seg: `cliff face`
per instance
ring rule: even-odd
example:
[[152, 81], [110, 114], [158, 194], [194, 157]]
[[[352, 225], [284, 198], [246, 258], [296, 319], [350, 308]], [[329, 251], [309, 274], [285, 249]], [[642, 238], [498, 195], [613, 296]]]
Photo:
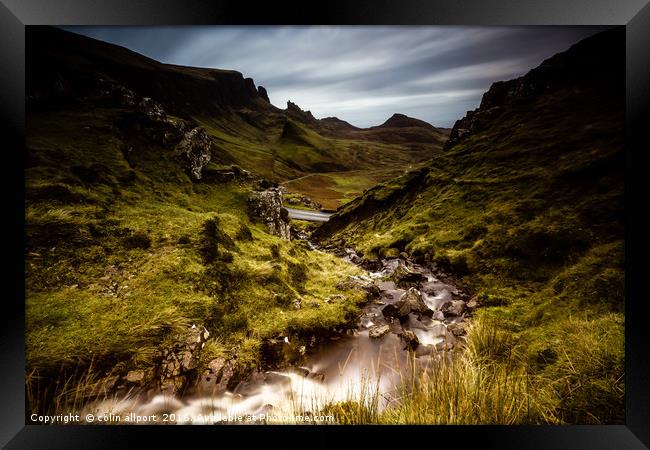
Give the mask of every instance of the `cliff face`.
[[115, 89], [133, 91], [144, 97], [150, 97], [161, 103], [168, 112], [177, 115], [200, 114], [216, 115], [235, 109], [245, 107], [272, 112], [279, 111], [270, 104], [264, 87], [256, 88], [253, 80], [235, 71], [186, 67], [163, 64], [124, 48], [50, 27], [34, 27], [26, 34], [27, 46], [26, 63], [28, 67], [26, 85], [27, 99], [30, 106], [37, 108], [41, 104], [51, 105], [60, 102], [82, 101], [108, 95], [107, 91]]
[[456, 122], [444, 147], [448, 149], [465, 139], [469, 135], [485, 129], [508, 107], [530, 103], [544, 94], [564, 89], [574, 89], [577, 93], [585, 89], [594, 89], [606, 92], [612, 90], [612, 80], [621, 80], [622, 75], [619, 68], [624, 62], [625, 53], [618, 48], [619, 40], [612, 38], [622, 33], [621, 29], [612, 29], [588, 38], [576, 44], [564, 52], [555, 55], [521, 77], [507, 81], [495, 82], [483, 96], [479, 108], [468, 112], [464, 117]]

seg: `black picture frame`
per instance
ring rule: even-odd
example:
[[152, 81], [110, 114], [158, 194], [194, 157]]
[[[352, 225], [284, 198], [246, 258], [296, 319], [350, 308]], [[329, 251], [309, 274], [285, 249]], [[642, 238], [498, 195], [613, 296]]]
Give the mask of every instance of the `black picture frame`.
[[[644, 311], [649, 298], [644, 282], [648, 272], [649, 237], [647, 182], [649, 171], [650, 134], [646, 125], [650, 112], [650, 6], [646, 0], [552, 0], [543, 2], [532, 0], [406, 0], [302, 2], [267, 2], [256, 5], [241, 1], [179, 0], [118, 0], [102, 1], [66, 0], [2, 0], [0, 7], [0, 51], [2, 66], [0, 73], [0, 103], [3, 147], [2, 157], [5, 216], [4, 255], [5, 259], [0, 358], [1, 392], [0, 442], [6, 449], [77, 448], [122, 448], [144, 437], [149, 448], [183, 444], [194, 445], [197, 438], [213, 443], [212, 447], [225, 445], [226, 434], [237, 434], [237, 439], [248, 439], [253, 433], [266, 446], [329, 444], [336, 447], [362, 431], [375, 441], [405, 430], [409, 435], [406, 445], [420, 445], [424, 442], [462, 446], [471, 438], [482, 447], [572, 449], [633, 449], [650, 447], [650, 364], [649, 329]], [[151, 427], [45, 426], [25, 425], [24, 386], [24, 247], [24, 187], [25, 45], [25, 25], [53, 25], [323, 24], [446, 25], [621, 25], [626, 27], [627, 86], [626, 175], [626, 424], [613, 426], [506, 426], [371, 427], [253, 427]], [[317, 436], [332, 431], [342, 435], [335, 440]], [[252, 446], [249, 440], [234, 445]], [[286, 437], [284, 442], [277, 434], [280, 430]]]

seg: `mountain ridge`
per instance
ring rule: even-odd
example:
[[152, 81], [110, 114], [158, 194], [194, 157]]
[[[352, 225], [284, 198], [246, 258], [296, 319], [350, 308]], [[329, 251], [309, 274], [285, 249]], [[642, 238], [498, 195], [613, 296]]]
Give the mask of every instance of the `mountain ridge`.
[[[34, 112], [79, 111], [94, 106], [102, 107], [103, 113], [122, 116], [117, 123], [126, 124], [133, 120], [133, 102], [145, 98], [151, 99], [172, 120], [203, 129], [212, 146], [207, 170], [234, 164], [259, 176], [278, 182], [285, 182], [312, 174], [319, 174], [323, 188], [316, 190], [306, 184], [288, 183], [288, 187], [296, 192], [316, 197], [317, 202], [334, 209], [369, 187], [423, 162], [441, 150], [448, 133], [413, 121], [416, 126], [404, 128], [386, 127], [362, 129], [335, 118], [318, 119], [289, 100], [286, 110], [270, 104], [267, 90], [238, 71], [163, 64], [125, 48], [51, 27], [34, 27], [27, 34], [28, 51], [26, 55], [28, 70], [26, 85], [28, 107]], [[344, 180], [342, 173], [354, 171], [355, 182], [352, 186]], [[161, 152], [158, 157], [167, 157], [167, 152]]]

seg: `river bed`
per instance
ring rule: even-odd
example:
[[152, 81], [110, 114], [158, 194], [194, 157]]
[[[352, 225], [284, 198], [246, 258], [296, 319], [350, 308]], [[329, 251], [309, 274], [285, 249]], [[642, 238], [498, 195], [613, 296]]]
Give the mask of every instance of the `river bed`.
[[[303, 365], [280, 371], [257, 372], [243, 381], [232, 391], [218, 394], [197, 390], [181, 398], [165, 394], [132, 394], [91, 404], [85, 409], [95, 414], [134, 414], [143, 416], [160, 415], [170, 423], [189, 424], [238, 423], [300, 423], [304, 422], [327, 423], [336, 420], [323, 412], [326, 405], [349, 400], [362, 401], [369, 407], [380, 411], [399, 399], [401, 382], [427, 368], [447, 352], [464, 341], [464, 323], [466, 319], [465, 294], [454, 285], [443, 282], [428, 269], [401, 258], [381, 260], [381, 269], [349, 280], [362, 286], [378, 286], [374, 298], [364, 306], [356, 328], [317, 345], [309, 352]], [[386, 312], [405, 308], [404, 303], [408, 296], [419, 299], [411, 311], [390, 314]], [[342, 256], [349, 261], [358, 261], [359, 257], [350, 249]]]

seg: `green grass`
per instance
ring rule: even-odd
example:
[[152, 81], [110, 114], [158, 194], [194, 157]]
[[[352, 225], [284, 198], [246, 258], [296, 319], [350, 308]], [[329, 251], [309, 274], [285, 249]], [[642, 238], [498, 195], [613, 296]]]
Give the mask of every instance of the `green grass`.
[[402, 168], [381, 169], [360, 171], [358, 170], [338, 172], [309, 174], [283, 183], [291, 193], [306, 195], [321, 204], [324, 209], [335, 210], [339, 207], [349, 202], [365, 191], [380, 183], [402, 175], [406, 169], [411, 169], [421, 164], [409, 164]]
[[[539, 395], [548, 410], [532, 421], [556, 423], [623, 423], [624, 340], [623, 142], [624, 130], [622, 99], [604, 93], [559, 91], [539, 97], [533, 104], [506, 109], [484, 130], [474, 134], [418, 170], [373, 188], [345, 206], [317, 232], [322, 239], [359, 249], [369, 257], [408, 252], [421, 261], [434, 262], [440, 270], [460, 276], [482, 306], [479, 316], [498, 320], [516, 342], [522, 369], [544, 387]], [[454, 421], [442, 414], [441, 422]]]
[[501, 425], [585, 423], [589, 424], [620, 423], [623, 418], [624, 393], [622, 380], [618, 374], [623, 370], [621, 347], [623, 337], [622, 330], [611, 325], [621, 320], [620, 316], [608, 315], [595, 319], [586, 316], [569, 318], [554, 324], [555, 337], [552, 351], [547, 350], [535, 356], [536, 364], [528, 362], [530, 349], [523, 341], [522, 336], [511, 331], [507, 322], [482, 313], [473, 320], [469, 329], [466, 347], [450, 356], [442, 354], [421, 373], [403, 376], [388, 406], [383, 411], [377, 408], [380, 393], [372, 389], [372, 379], [360, 391], [365, 394], [358, 398], [352, 397], [346, 402], [327, 405], [323, 411], [334, 414], [339, 424], [413, 424], [466, 425], [497, 424]]
[[[246, 215], [246, 200], [251, 185], [192, 183], [164, 149], [135, 137], [119, 135], [110, 125], [119, 119], [120, 111], [96, 110], [29, 116], [27, 138], [28, 153], [26, 223], [26, 363], [32, 408], [50, 408], [59, 403], [82, 401], [73, 392], [113, 372], [154, 367], [172, 336], [192, 324], [204, 324], [210, 332], [206, 355], [236, 355], [241, 363], [253, 367], [261, 365], [261, 342], [267, 338], [291, 334], [296, 336], [340, 326], [354, 318], [363, 295], [358, 291], [343, 292], [345, 300], [326, 304], [325, 298], [340, 291], [335, 286], [359, 270], [326, 253], [307, 251], [300, 242], [287, 242], [269, 234], [262, 224], [252, 223]], [[74, 175], [73, 166], [102, 163], [108, 180], [85, 181]], [[215, 234], [216, 258], [205, 260], [205, 249], [211, 238], [205, 232]], [[66, 394], [50, 385], [58, 379], [66, 379]], [[128, 162], [122, 149], [133, 147]]]

